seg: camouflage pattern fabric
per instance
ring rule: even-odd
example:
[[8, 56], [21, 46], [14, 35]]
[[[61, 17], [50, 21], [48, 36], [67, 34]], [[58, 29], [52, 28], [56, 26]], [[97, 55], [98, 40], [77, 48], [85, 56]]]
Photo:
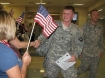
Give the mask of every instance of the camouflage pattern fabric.
[[89, 66], [90, 68], [90, 74], [89, 78], [96, 78], [96, 74], [98, 67], [100, 57], [100, 53], [102, 53], [104, 49], [103, 46], [103, 29], [100, 24], [98, 24], [95, 26], [93, 25], [89, 22], [88, 22], [84, 25], [83, 26], [83, 30], [84, 44], [82, 55], [81, 62], [81, 64], [78, 69], [78, 75], [82, 73], [88, 69]]
[[[48, 45], [49, 47], [46, 58], [46, 61], [43, 63], [46, 65], [44, 65], [46, 69], [47, 74], [47, 78], [56, 78], [61, 70], [62, 72], [64, 77], [67, 78], [76, 78], [77, 76], [77, 72], [75, 68], [74, 67], [74, 66], [69, 68], [68, 70], [64, 71], [59, 67], [55, 64], [55, 61], [62, 56], [67, 52], [69, 52], [70, 55], [75, 55], [77, 58], [79, 54], [81, 54], [84, 42], [83, 44], [83, 42], [82, 33], [78, 27], [76, 26], [78, 25], [72, 24], [70, 26], [70, 27], [69, 27], [65, 30], [63, 28], [61, 22], [57, 25], [59, 25], [55, 32], [52, 34], [50, 38], [52, 37], [52, 42], [51, 40], [50, 46]], [[73, 38], [72, 39], [73, 35], [73, 33], [70, 29], [71, 26], [72, 27], [73, 26], [75, 26], [76, 30], [76, 33], [74, 37], [74, 40], [72, 40]], [[43, 43], [46, 39], [43, 35], [42, 35], [37, 38]], [[74, 47], [72, 50], [72, 41], [75, 41], [73, 42], [74, 44], [73, 43]]]

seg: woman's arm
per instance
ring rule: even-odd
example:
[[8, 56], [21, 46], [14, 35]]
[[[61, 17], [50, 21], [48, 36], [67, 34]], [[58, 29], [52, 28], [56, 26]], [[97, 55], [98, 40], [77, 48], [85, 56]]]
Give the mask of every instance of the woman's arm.
[[[27, 48], [28, 42], [25, 42], [21, 41], [23, 42], [19, 41], [19, 40], [16, 36], [13, 40], [9, 41], [10, 44], [19, 49], [22, 48]], [[35, 42], [30, 42], [30, 46], [34, 46], [35, 44]]]
[[20, 69], [18, 65], [15, 66], [6, 71], [6, 75], [7, 74], [9, 78], [25, 78], [23, 77], [22, 76]]
[[31, 61], [31, 57], [28, 52], [25, 52], [22, 58], [22, 60], [23, 64], [21, 69], [22, 77], [25, 78], [26, 78], [26, 75], [27, 67], [30, 63]]
[[31, 61], [31, 58], [29, 54], [27, 53], [29, 52], [25, 52], [22, 58], [22, 60], [23, 64], [21, 70], [19, 66], [20, 65], [17, 65], [7, 70], [6, 72], [9, 78], [26, 78], [26, 74], [27, 68]]

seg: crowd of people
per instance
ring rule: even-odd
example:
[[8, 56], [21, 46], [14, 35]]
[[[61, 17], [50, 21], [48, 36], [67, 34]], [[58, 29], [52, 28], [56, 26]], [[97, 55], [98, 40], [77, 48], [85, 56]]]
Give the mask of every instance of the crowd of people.
[[[90, 21], [85, 23], [82, 27], [83, 28], [79, 28], [78, 25], [72, 23], [72, 19], [74, 15], [75, 11], [74, 7], [72, 6], [65, 6], [62, 12], [62, 21], [57, 22], [58, 27], [57, 28], [51, 35], [51, 36], [47, 38], [42, 34], [39, 36], [42, 30], [42, 28], [38, 28], [40, 32], [39, 31], [36, 35], [34, 34], [33, 33], [34, 38], [30, 44], [30, 46], [34, 46], [33, 47], [38, 49], [41, 45], [45, 45], [46, 46], [40, 48], [42, 49], [46, 47], [47, 50], [42, 50], [44, 51], [42, 52], [47, 54], [43, 55], [45, 59], [44, 60], [44, 66], [46, 73], [46, 78], [57, 78], [59, 73], [62, 72], [64, 78], [77, 78], [80, 74], [84, 72], [88, 69], [90, 70], [89, 78], [96, 78], [98, 67], [100, 61], [100, 57], [102, 56], [104, 48], [103, 45], [103, 30], [102, 26], [98, 23], [99, 15], [99, 14], [98, 10], [95, 9], [90, 12], [91, 19], [90, 20]], [[32, 24], [30, 24], [30, 29], [26, 27], [26, 23], [22, 24], [19, 25], [17, 30], [17, 25], [13, 17], [6, 11], [5, 10], [1, 4], [0, 7], [0, 50], [1, 48], [0, 55], [0, 78], [26, 78], [26, 74], [27, 68], [31, 61], [31, 57], [28, 52], [24, 52], [24, 53], [22, 56], [20, 55], [18, 50], [21, 48], [26, 48], [28, 44], [29, 43], [21, 39], [22, 35], [28, 32], [28, 37], [30, 37], [30, 32], [32, 28]], [[76, 60], [79, 56], [81, 59], [81, 63], [80, 65], [77, 70], [74, 65], [73, 65], [66, 70], [64, 70], [56, 64], [56, 60], [57, 60], [61, 57], [67, 53], [70, 53], [68, 54], [72, 57], [66, 62], [76, 62]]]
[[[16, 23], [17, 30], [16, 35], [20, 41], [29, 41], [30, 35], [32, 30], [33, 24], [31, 23], [28, 24], [27, 22], [23, 23], [19, 23], [21, 24]], [[36, 38], [37, 40], [37, 38], [41, 33], [42, 27], [38, 25], [40, 24], [36, 23], [34, 29], [31, 39], [31, 41], [34, 41]]]

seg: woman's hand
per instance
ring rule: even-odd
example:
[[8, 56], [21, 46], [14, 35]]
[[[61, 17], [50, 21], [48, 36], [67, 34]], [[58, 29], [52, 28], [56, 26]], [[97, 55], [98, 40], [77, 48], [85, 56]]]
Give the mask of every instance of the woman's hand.
[[28, 66], [29, 65], [31, 61], [31, 57], [28, 52], [25, 52], [22, 58], [23, 65], [24, 64], [26, 64]]

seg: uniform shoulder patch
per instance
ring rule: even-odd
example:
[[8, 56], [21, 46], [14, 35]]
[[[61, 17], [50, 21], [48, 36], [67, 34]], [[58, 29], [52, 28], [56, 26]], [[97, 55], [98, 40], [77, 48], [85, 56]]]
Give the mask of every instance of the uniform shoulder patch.
[[81, 38], [80, 36], [79, 41], [81, 41], [82, 43], [83, 39], [82, 36]]

